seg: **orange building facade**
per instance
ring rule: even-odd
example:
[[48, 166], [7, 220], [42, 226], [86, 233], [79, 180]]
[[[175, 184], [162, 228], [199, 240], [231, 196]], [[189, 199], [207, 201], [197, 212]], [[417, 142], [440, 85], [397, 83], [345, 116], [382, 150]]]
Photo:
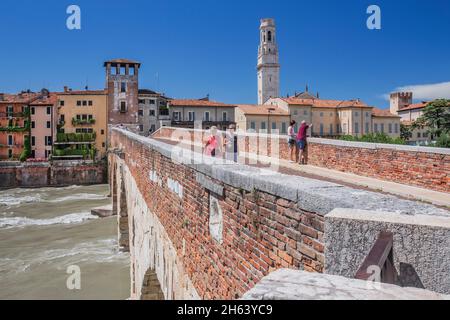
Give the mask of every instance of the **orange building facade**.
[[24, 92], [16, 95], [6, 94], [0, 94], [0, 160], [19, 160], [24, 150], [27, 138], [29, 140], [31, 130], [29, 104], [35, 100], [39, 95], [35, 93], [28, 93]]

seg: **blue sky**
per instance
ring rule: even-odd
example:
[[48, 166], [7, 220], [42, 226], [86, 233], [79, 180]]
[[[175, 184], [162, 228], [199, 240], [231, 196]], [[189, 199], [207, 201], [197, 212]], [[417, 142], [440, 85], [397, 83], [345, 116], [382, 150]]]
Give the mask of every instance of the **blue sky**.
[[[102, 61], [120, 57], [142, 61], [140, 87], [158, 90], [177, 98], [199, 98], [209, 94], [214, 100], [232, 103], [257, 103], [256, 62], [260, 18], [275, 17], [280, 51], [282, 96], [303, 90], [307, 83], [313, 92], [319, 91], [322, 98], [339, 99], [360, 98], [372, 105], [387, 107], [388, 103], [383, 96], [396, 88], [410, 86], [420, 100], [450, 94], [450, 0], [421, 1], [417, 0], [376, 0], [372, 1], [356, 0], [277, 1], [191, 0], [114, 1], [100, 0], [41, 0], [37, 1], [13, 0], [1, 0], [0, 5], [1, 18], [0, 23], [0, 92], [14, 92], [25, 89], [38, 90], [43, 87], [60, 91], [65, 84], [79, 90], [88, 83], [90, 88], [100, 89], [106, 85]], [[66, 8], [72, 4], [80, 5], [82, 12], [82, 30], [72, 32], [66, 28]], [[366, 8], [372, 4], [380, 5], [382, 15], [382, 30], [368, 30]]]

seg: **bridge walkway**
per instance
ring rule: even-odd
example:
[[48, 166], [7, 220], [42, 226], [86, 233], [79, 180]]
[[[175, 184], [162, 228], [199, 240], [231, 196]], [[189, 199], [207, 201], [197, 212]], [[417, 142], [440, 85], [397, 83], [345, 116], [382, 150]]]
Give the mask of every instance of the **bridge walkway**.
[[[275, 159], [270, 157], [246, 153], [240, 153], [240, 163], [256, 167], [271, 169], [273, 170], [274, 166], [270, 164], [278, 163], [276, 170], [281, 173], [286, 174], [300, 176], [313, 179], [331, 182], [351, 187], [357, 189], [361, 189], [394, 195], [400, 198], [415, 200], [446, 208], [450, 208], [450, 194], [414, 186], [407, 185], [354, 174], [310, 165], [301, 165], [297, 163], [292, 163], [283, 159]], [[152, 137], [152, 139], [173, 145], [179, 144], [178, 142], [165, 138], [158, 138]]]

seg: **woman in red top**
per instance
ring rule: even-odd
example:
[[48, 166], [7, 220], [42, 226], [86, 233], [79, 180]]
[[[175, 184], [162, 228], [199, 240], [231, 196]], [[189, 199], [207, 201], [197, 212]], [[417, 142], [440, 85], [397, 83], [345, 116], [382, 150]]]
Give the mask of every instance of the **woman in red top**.
[[217, 128], [213, 126], [210, 130], [211, 130], [211, 134], [210, 135], [207, 139], [205, 145], [205, 151], [206, 155], [213, 157], [217, 157], [215, 156], [218, 155], [218, 151], [219, 144], [217, 136]]
[[307, 131], [312, 125], [306, 123], [306, 121], [302, 121], [302, 122], [297, 135], [297, 144], [299, 151], [299, 164], [307, 164], [308, 157], [307, 150]]

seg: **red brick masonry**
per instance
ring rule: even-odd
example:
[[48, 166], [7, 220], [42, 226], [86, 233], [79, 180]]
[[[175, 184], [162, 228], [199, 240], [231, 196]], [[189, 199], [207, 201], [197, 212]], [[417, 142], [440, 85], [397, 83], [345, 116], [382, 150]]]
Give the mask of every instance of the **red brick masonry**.
[[[240, 297], [257, 283], [261, 278], [277, 268], [290, 268], [303, 269], [313, 272], [322, 272], [324, 264], [324, 247], [323, 243], [324, 219], [322, 215], [302, 210], [300, 204], [257, 190], [247, 191], [210, 178], [214, 184], [222, 186], [224, 190], [223, 195], [215, 195], [218, 199], [223, 212], [223, 243], [221, 244], [212, 239], [209, 230], [209, 196], [211, 192], [197, 182], [195, 168], [173, 162], [168, 157], [137, 140], [129, 138], [119, 131], [113, 130], [111, 138], [112, 147], [123, 151], [125, 161], [141, 192], [149, 209], [157, 216], [167, 232], [188, 275], [201, 298], [206, 299], [234, 299]], [[183, 185], [183, 199], [168, 188], [168, 177]], [[149, 173], [154, 170], [162, 181], [162, 187], [150, 180]], [[183, 253], [183, 239], [186, 247]]]
[[[309, 142], [309, 164], [315, 166], [322, 167], [398, 183], [426, 188], [437, 191], [450, 192], [450, 149], [391, 145], [340, 141], [336, 140], [311, 138]], [[289, 154], [286, 136], [273, 136], [267, 139], [264, 135], [246, 134], [239, 137], [240, 151], [271, 155], [271, 142], [273, 141], [279, 145], [279, 155], [281, 159], [288, 160]], [[175, 128], [163, 128], [156, 133], [156, 137], [171, 138]], [[260, 143], [265, 139], [267, 143]]]

